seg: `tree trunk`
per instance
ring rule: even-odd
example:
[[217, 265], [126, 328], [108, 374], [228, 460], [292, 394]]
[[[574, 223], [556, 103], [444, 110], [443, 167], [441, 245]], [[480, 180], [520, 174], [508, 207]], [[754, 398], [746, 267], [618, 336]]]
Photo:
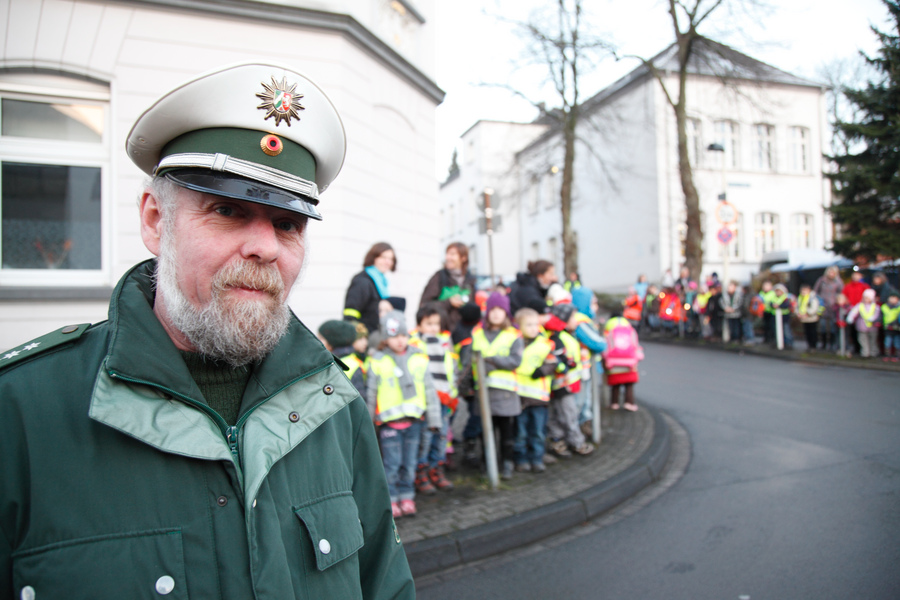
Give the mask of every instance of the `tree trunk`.
[[578, 245], [571, 223], [572, 201], [572, 189], [575, 155], [575, 131], [578, 118], [578, 106], [572, 106], [566, 115], [563, 128], [564, 138], [564, 160], [560, 193], [562, 221], [562, 235], [564, 259], [564, 276], [578, 272]]
[[679, 100], [674, 106], [676, 121], [678, 152], [679, 174], [685, 201], [686, 215], [686, 232], [684, 249], [685, 257], [685, 265], [689, 269], [691, 278], [695, 280], [700, 280], [703, 263], [703, 254], [702, 243], [703, 235], [700, 209], [699, 196], [693, 180], [693, 173], [688, 151], [687, 130], [686, 99], [686, 81], [687, 77], [686, 68], [681, 68], [679, 83]]

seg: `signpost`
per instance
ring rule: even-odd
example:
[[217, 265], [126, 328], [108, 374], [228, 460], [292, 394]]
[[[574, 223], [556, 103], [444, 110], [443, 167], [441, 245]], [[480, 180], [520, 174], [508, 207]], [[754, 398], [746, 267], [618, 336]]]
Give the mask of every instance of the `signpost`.
[[[729, 226], [737, 222], [738, 217], [738, 213], [735, 206], [725, 200], [723, 192], [722, 200], [717, 205], [715, 213], [717, 219], [722, 226], [717, 233], [717, 238], [723, 245], [723, 270], [722, 285], [728, 287], [728, 267], [730, 250], [729, 245], [734, 240], [734, 233]], [[730, 342], [730, 329], [727, 317], [723, 316], [722, 331], [722, 338], [725, 343]]]

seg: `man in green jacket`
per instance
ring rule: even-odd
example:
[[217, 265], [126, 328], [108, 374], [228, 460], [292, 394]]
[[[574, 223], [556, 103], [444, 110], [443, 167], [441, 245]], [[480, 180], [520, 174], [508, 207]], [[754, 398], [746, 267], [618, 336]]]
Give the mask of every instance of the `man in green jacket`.
[[365, 405], [334, 358], [288, 308], [286, 299], [303, 266], [308, 219], [319, 220], [318, 195], [336, 176], [344, 162], [345, 138], [339, 115], [323, 92], [303, 75], [275, 64], [242, 64], [202, 75], [165, 95], [138, 119], [126, 141], [130, 158], [151, 177], [139, 203], [142, 240], [157, 259], [138, 264], [121, 279], [111, 297], [108, 322], [67, 327], [0, 355], [0, 600], [54, 598], [126, 599], [155, 597], [278, 600], [306, 598], [413, 598], [414, 585], [393, 519], [373, 425]]

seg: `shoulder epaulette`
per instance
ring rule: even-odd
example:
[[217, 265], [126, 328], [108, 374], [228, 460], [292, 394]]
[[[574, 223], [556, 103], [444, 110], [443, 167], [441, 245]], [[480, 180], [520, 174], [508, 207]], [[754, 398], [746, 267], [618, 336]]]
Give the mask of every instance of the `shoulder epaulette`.
[[73, 342], [81, 337], [91, 325], [90, 323], [66, 326], [0, 354], [0, 371], [23, 360], [29, 359], [59, 346]]

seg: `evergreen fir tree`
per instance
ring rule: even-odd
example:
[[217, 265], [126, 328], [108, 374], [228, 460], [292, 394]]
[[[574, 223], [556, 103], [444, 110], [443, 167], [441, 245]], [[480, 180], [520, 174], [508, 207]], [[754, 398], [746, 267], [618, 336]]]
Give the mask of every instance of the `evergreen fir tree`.
[[843, 256], [873, 260], [900, 258], [900, 34], [900, 2], [896, 0], [883, 0], [893, 21], [894, 32], [884, 32], [872, 27], [881, 44], [877, 57], [864, 57], [881, 76], [880, 81], [872, 81], [863, 89], [845, 91], [846, 98], [859, 108], [859, 122], [836, 124], [837, 129], [851, 142], [849, 153], [832, 157], [837, 167], [836, 172], [829, 175], [833, 182], [835, 201], [831, 209], [833, 220], [839, 227], [832, 248]]

